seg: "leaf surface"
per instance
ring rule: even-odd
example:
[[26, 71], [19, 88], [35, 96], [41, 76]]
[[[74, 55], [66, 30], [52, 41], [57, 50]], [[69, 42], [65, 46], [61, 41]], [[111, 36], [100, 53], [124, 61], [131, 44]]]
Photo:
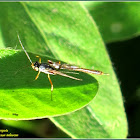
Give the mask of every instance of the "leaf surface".
[[135, 37], [140, 35], [140, 28], [139, 24], [140, 20], [140, 16], [139, 11], [140, 7], [140, 3], [136, 2], [108, 2], [110, 3], [104, 2], [82, 2], [87, 8], [94, 19], [98, 27], [105, 42], [108, 42], [106, 43], [117, 41], [124, 40]]
[[[50, 84], [47, 78], [46, 74], [41, 73], [39, 78], [35, 82], [34, 79], [37, 73], [30, 68], [27, 64], [31, 65], [30, 64], [24, 53], [25, 52], [21, 52], [9, 49], [0, 50], [1, 58], [0, 62], [1, 68], [1, 78], [0, 82], [1, 88], [1, 92], [0, 96], [1, 102], [0, 101], [1, 118], [6, 119], [30, 119], [39, 118], [64, 114], [78, 109], [84, 106], [90, 102], [96, 94], [98, 88], [98, 84], [96, 80], [90, 76], [86, 74], [80, 74], [80, 78], [84, 78], [84, 82], [82, 81], [78, 81], [64, 77], [56, 76], [51, 76], [54, 86], [53, 99], [51, 102], [51, 95]], [[47, 62], [48, 57], [44, 57], [45, 58]]]
[[[51, 117], [50, 119], [60, 128], [72, 137], [75, 138], [100, 138], [104, 137], [117, 138], [125, 138], [127, 134], [127, 123], [122, 100], [122, 96], [120, 91], [118, 82], [115, 75], [109, 58], [103, 42], [101, 37], [94, 22], [84, 7], [78, 3], [74, 2], [49, 2], [35, 3], [26, 2], [20, 4], [16, 3], [20, 8], [24, 15], [22, 20], [25, 22], [21, 22], [15, 25], [14, 26], [15, 22], [10, 22], [14, 25], [12, 27], [21, 25], [18, 31], [21, 37], [21, 39], [27, 51], [37, 54], [41, 54], [43, 59], [50, 58], [55, 58], [68, 63], [77, 65], [84, 68], [100, 70], [111, 75], [109, 76], [104, 75], [102, 76], [97, 76], [84, 74], [80, 74], [83, 78], [85, 82], [81, 85], [75, 81], [75, 83], [69, 81], [68, 83], [64, 80], [56, 79], [52, 79], [56, 88], [54, 97], [56, 97], [55, 100], [62, 100], [64, 105], [66, 98], [61, 98], [62, 91], [62, 87], [64, 84], [63, 93], [66, 92], [68, 104], [69, 106], [64, 110], [66, 111], [75, 106], [78, 102], [82, 102], [86, 100], [84, 96], [86, 93], [88, 100], [87, 104], [91, 101], [89, 105], [80, 110], [70, 114], [58, 117]], [[46, 82], [46, 77], [39, 77], [37, 84], [26, 84], [27, 87], [37, 91], [41, 88], [45, 88], [45, 92], [48, 87], [48, 95], [50, 95], [50, 86], [46, 84], [41, 84]], [[44, 101], [46, 98], [50, 99], [50, 96], [47, 96], [46, 95], [44, 100], [44, 95], [39, 93], [36, 95], [36, 99], [41, 97]], [[29, 63], [24, 53], [17, 53], [17, 55], [24, 56], [26, 60], [26, 62], [22, 59], [21, 63]], [[95, 99], [93, 101], [92, 99], [95, 95], [97, 93], [97, 81], [93, 77], [97, 79], [99, 83], [99, 89]], [[54, 105], [50, 106], [52, 109], [57, 108], [61, 109], [61, 104], [56, 104], [58, 106], [56, 107]], [[33, 70], [30, 75], [29, 71], [24, 74], [27, 76], [33, 76]], [[5, 34], [4, 38], [8, 40], [4, 42], [12, 41], [11, 40], [9, 35], [9, 41], [7, 36], [7, 39]], [[10, 33], [16, 38], [16, 37], [16, 33], [14, 31]], [[8, 2], [9, 9], [13, 7], [11, 3], [10, 7]], [[33, 92], [28, 95], [32, 98]], [[72, 104], [69, 102], [76, 98]], [[33, 54], [29, 53], [33, 60]], [[49, 57], [43, 57], [46, 53]], [[80, 91], [80, 87], [84, 90]], [[42, 112], [38, 112], [39, 116]], [[8, 30], [8, 27], [3, 29]], [[25, 90], [25, 85], [22, 89]], [[12, 42], [15, 42], [15, 38]], [[93, 88], [96, 89], [94, 92]], [[28, 78], [29, 82], [31, 80]], [[27, 17], [27, 19], [23, 18]], [[34, 101], [33, 99], [30, 100]]]

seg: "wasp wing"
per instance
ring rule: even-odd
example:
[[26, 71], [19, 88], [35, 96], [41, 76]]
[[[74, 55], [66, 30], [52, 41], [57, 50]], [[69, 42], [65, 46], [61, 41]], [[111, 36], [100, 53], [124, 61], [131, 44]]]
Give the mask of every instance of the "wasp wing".
[[60, 70], [61, 69], [73, 70], [79, 68], [78, 66], [75, 66], [67, 64], [61, 64]]
[[88, 69], [80, 68], [79, 67], [66, 64], [62, 64], [61, 67], [61, 69], [67, 69], [68, 70], [81, 72], [94, 74], [99, 75], [108, 75], [110, 74], [104, 73], [101, 71]]
[[76, 71], [81, 72], [94, 74], [99, 75], [108, 75], [110, 74], [104, 73], [101, 71], [88, 69], [80, 68], [77, 66], [66, 64], [60, 64], [60, 62], [54, 62], [49, 60], [48, 63], [49, 61], [49, 65], [58, 70], [59, 69], [68, 70], [72, 71]]

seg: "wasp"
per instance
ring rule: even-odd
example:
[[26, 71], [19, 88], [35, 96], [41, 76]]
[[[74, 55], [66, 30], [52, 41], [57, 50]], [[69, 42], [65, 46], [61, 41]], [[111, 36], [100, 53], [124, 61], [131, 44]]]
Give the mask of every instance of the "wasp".
[[110, 75], [106, 73], [101, 72], [103, 71], [93, 70], [82, 68], [81, 68], [77, 66], [70, 65], [65, 63], [61, 64], [60, 60], [59, 62], [54, 62], [50, 60], [49, 59], [47, 63], [42, 63], [41, 61], [41, 57], [37, 56], [35, 57], [39, 58], [39, 60], [35, 62], [32, 62], [32, 61], [27, 52], [22, 44], [21, 40], [20, 39], [19, 35], [18, 34], [18, 38], [21, 46], [27, 57], [31, 64], [31, 67], [36, 71], [38, 71], [38, 73], [36, 77], [35, 76], [35, 80], [37, 80], [41, 72], [47, 74], [48, 76], [49, 81], [51, 85], [51, 100], [52, 100], [53, 84], [51, 80], [50, 75], [59, 75], [70, 78], [76, 80], [81, 80], [83, 79], [79, 79], [75, 77], [68, 75], [63, 72], [59, 71], [62, 70], [66, 70], [70, 71], [66, 73], [75, 73], [71, 71], [75, 71], [87, 73], [99, 75]]

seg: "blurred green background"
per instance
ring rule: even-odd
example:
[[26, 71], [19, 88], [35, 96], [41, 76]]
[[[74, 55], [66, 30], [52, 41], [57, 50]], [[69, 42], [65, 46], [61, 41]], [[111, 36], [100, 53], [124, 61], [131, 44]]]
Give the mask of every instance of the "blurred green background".
[[[140, 111], [140, 57], [139, 59], [140, 53], [140, 36], [139, 38], [140, 30], [140, 25], [139, 27], [140, 19], [140, 11], [139, 13], [140, 6], [140, 2], [85, 2], [81, 2], [82, 6], [86, 8], [89, 13], [94, 20], [102, 37], [107, 49], [109, 55], [112, 62], [113, 67], [116, 73], [120, 86], [122, 92], [125, 109], [128, 121], [128, 137], [131, 138], [140, 137], [139, 131], [140, 129], [140, 120], [139, 122]], [[18, 133], [22, 138], [35, 137], [71, 137], [57, 127], [48, 119], [40, 119], [42, 120], [20, 121], [11, 121], [1, 120], [0, 125], [0, 129], [8, 129], [12, 133]]]

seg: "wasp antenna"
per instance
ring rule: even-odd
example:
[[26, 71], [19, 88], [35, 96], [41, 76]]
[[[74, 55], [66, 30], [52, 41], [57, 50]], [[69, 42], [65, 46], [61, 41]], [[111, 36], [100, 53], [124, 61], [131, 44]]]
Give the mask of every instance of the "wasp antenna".
[[22, 44], [21, 40], [20, 39], [19, 35], [17, 35], [21, 46], [25, 53], [30, 62], [32, 63], [32, 61], [29, 56], [27, 52]]

